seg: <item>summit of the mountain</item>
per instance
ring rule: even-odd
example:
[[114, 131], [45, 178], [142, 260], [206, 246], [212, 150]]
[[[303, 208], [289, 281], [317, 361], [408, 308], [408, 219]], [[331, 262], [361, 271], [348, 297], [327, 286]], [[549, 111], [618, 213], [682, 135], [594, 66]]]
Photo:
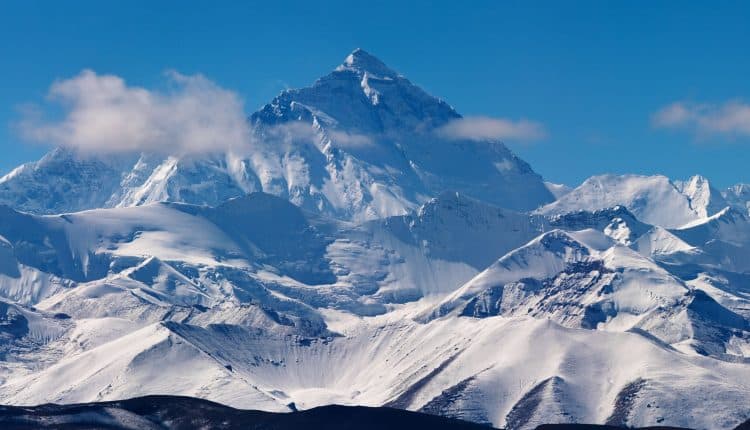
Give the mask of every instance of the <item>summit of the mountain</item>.
[[358, 48], [329, 74], [318, 79], [309, 87], [284, 91], [251, 117], [252, 124], [275, 124], [283, 122], [315, 119], [319, 123], [351, 133], [386, 135], [398, 138], [405, 134], [426, 133], [460, 116], [452, 107], [442, 100], [430, 95], [372, 55]]
[[378, 58], [366, 51], [360, 48], [357, 48], [350, 54], [346, 58], [343, 63], [336, 68], [336, 71], [350, 70], [363, 75], [366, 73], [383, 78], [390, 78], [392, 79], [400, 76], [397, 72], [391, 69]]

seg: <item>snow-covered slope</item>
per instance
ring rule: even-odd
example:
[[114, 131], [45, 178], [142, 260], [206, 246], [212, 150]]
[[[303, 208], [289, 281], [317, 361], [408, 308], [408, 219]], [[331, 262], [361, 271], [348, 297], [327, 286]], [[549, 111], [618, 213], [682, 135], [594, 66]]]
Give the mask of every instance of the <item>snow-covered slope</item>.
[[750, 215], [750, 184], [737, 184], [725, 190], [722, 194], [726, 201], [738, 210], [746, 210]]
[[[16, 404], [33, 402], [41, 396], [52, 399], [63, 398], [67, 401], [89, 401], [96, 399], [129, 398], [145, 393], [154, 394], [169, 392], [180, 394], [193, 394], [201, 391], [223, 393], [216, 401], [252, 404], [258, 404], [261, 409], [281, 411], [288, 409], [247, 382], [233, 376], [231, 371], [209, 354], [184, 341], [161, 324], [156, 323], [131, 332], [107, 343], [76, 354], [69, 354], [43, 373], [31, 374], [4, 386], [4, 393]], [[154, 362], [169, 363], [170, 365], [155, 366]]]
[[[329, 403], [396, 406], [515, 428], [532, 428], [540, 422], [609, 422], [632, 425], [668, 424], [709, 428], [730, 428], [746, 416], [747, 366], [679, 353], [636, 333], [568, 329], [553, 322], [526, 317], [452, 318], [421, 324], [409, 320], [408, 314], [401, 313], [349, 325], [342, 338], [301, 340], [257, 335], [249, 328], [219, 325], [206, 327], [171, 323], [149, 326], [87, 351], [71, 354], [45, 370], [11, 380], [3, 389], [3, 402], [33, 404], [51, 400], [61, 402], [107, 400], [140, 393], [169, 392], [205, 397], [235, 406], [279, 410], [292, 401], [301, 409]], [[143, 383], [137, 391], [132, 381]]]
[[286, 91], [248, 119], [257, 140], [249, 153], [176, 156], [149, 154], [83, 156], [61, 148], [0, 178], [0, 276], [0, 403], [21, 404], [88, 402], [151, 394], [177, 394], [207, 398], [238, 407], [282, 411], [334, 403], [389, 406], [467, 419], [510, 429], [529, 429], [546, 422], [605, 422], [621, 426], [670, 425], [715, 429], [729, 428], [750, 418], [750, 223], [742, 186], [720, 194], [701, 176], [682, 182], [659, 176], [596, 176], [573, 190], [547, 183], [499, 142], [449, 140], [435, 130], [460, 117], [447, 103], [430, 96], [365, 51], [357, 50], [340, 66], [308, 88]]
[[750, 272], [750, 218], [744, 212], [728, 207], [720, 212], [702, 221], [692, 223], [680, 229], [673, 230], [672, 233], [687, 243], [702, 250], [715, 259], [714, 266], [726, 270], [741, 272]]
[[279, 197], [258, 193], [231, 200], [215, 208], [174, 203], [158, 203], [128, 208], [101, 209], [57, 216], [35, 216], [4, 208], [0, 213], [0, 262], [4, 313], [0, 402], [18, 404], [86, 402], [160, 393], [198, 396], [241, 407], [284, 411], [291, 402], [302, 409], [330, 403], [388, 405], [526, 430], [542, 422], [606, 422], [631, 425], [665, 424], [712, 428], [728, 428], [750, 416], [745, 400], [750, 381], [750, 294], [741, 265], [719, 272], [709, 243], [742, 238], [746, 219], [731, 209], [678, 231], [643, 223], [624, 207], [543, 217], [499, 208], [453, 192], [436, 196], [412, 214], [361, 223], [336, 221], [302, 209]]
[[21, 165], [0, 179], [0, 203], [22, 210], [39, 213], [61, 213], [101, 207], [106, 205], [110, 197], [118, 192], [123, 173], [135, 164], [137, 157], [129, 156], [118, 159], [111, 159], [107, 157], [82, 156], [62, 148], [56, 148], [37, 161]]
[[697, 220], [704, 219], [715, 214], [728, 205], [722, 195], [711, 186], [705, 178], [695, 176], [684, 182], [671, 180], [664, 176], [614, 175], [593, 176], [578, 187], [564, 195], [558, 200], [539, 209], [539, 213], [551, 215], [581, 210], [591, 211], [622, 205], [626, 207], [642, 221], [668, 228], [675, 228]]
[[355, 225], [321, 218], [275, 196], [257, 193], [231, 200], [215, 208], [169, 203], [160, 203], [130, 208], [100, 209], [59, 216], [33, 216], [2, 207], [0, 229], [3, 272], [0, 276], [0, 296], [32, 306], [44, 301], [50, 309], [81, 317], [117, 316], [126, 311], [132, 319], [159, 320], [170, 305], [210, 307], [228, 301], [237, 303], [258, 302], [275, 310], [315, 322], [312, 326], [323, 327], [308, 305], [345, 309], [360, 315], [386, 313], [386, 304], [408, 301], [456, 289], [498, 256], [531, 239], [543, 229], [543, 219], [493, 207], [453, 193], [434, 198], [413, 215]]
[[[127, 304], [136, 298], [156, 306], [212, 306], [228, 300], [240, 303], [257, 301], [275, 309], [296, 309], [299, 315], [310, 319], [308, 305], [345, 309], [360, 315], [385, 313], [387, 303], [399, 303], [454, 290], [502, 254], [530, 240], [544, 229], [545, 219], [494, 207], [455, 193], [447, 193], [429, 201], [412, 215], [393, 217], [357, 225], [321, 218], [277, 197], [259, 192], [225, 202], [216, 208], [170, 203], [160, 203], [128, 208], [100, 209], [58, 216], [35, 216], [0, 207], [0, 257], [4, 271], [0, 276], [0, 295], [27, 305], [36, 305], [44, 301], [58, 311], [84, 317], [117, 315], [123, 306], [141, 311], [141, 307]], [[137, 318], [155, 319], [150, 310]]]
[[355, 50], [341, 65], [308, 88], [285, 91], [249, 118], [254, 134], [254, 145], [249, 154], [169, 155], [147, 154], [117, 155], [81, 155], [58, 147], [39, 161], [21, 166], [0, 180], [0, 202], [20, 210], [44, 214], [62, 213], [94, 208], [131, 206], [163, 201], [216, 205], [249, 192], [262, 191], [279, 196], [307, 209], [344, 219], [363, 220], [405, 214], [442, 191], [453, 190], [510, 209], [529, 210], [554, 199], [540, 176], [498, 141], [449, 140], [436, 132], [438, 128], [461, 116], [446, 103], [428, 94], [363, 50]]
[[689, 290], [653, 262], [634, 251], [593, 230], [584, 230], [574, 233], [553, 230], [540, 236], [524, 246], [509, 253], [448, 297], [437, 307], [437, 316], [445, 315], [454, 310], [463, 315], [475, 316], [508, 315], [528, 315], [553, 319], [564, 325], [588, 328], [606, 328], [615, 325], [619, 330], [633, 328], [640, 318], [658, 308], [673, 306]]

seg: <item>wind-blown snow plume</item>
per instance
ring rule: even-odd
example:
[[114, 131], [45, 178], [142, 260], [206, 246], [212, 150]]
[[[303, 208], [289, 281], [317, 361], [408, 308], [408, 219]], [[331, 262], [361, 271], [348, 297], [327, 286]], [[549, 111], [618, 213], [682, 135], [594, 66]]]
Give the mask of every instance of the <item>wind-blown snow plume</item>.
[[661, 128], [687, 129], [698, 134], [722, 134], [732, 136], [750, 136], [750, 105], [737, 101], [731, 101], [720, 105], [712, 104], [701, 104], [681, 102], [670, 104], [657, 112], [652, 119], [654, 126]]
[[485, 140], [509, 140], [526, 141], [542, 139], [546, 136], [546, 132], [543, 126], [539, 123], [522, 119], [517, 121], [507, 119], [479, 116], [477, 117], [465, 117], [454, 120], [445, 125], [438, 128], [437, 133], [444, 137], [452, 139]]
[[172, 70], [166, 73], [170, 85], [168, 91], [155, 91], [129, 85], [121, 78], [114, 75], [102, 75], [90, 70], [85, 70], [73, 78], [57, 81], [51, 86], [48, 98], [63, 107], [64, 115], [59, 121], [50, 121], [28, 115], [19, 124], [22, 135], [30, 140], [60, 145], [88, 152], [129, 152], [144, 151], [166, 153], [203, 153], [230, 150], [240, 151], [250, 145], [251, 137], [241, 99], [233, 92], [222, 88], [202, 75], [186, 76]]

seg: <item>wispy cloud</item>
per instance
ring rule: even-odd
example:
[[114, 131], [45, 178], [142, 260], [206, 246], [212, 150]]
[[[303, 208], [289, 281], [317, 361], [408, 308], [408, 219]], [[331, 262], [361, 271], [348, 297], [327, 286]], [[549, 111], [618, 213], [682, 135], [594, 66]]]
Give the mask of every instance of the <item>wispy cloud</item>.
[[700, 135], [722, 134], [732, 137], [745, 136], [750, 136], [750, 105], [737, 101], [731, 101], [721, 104], [677, 102], [664, 107], [653, 115], [652, 122], [655, 127], [661, 128], [682, 129]]
[[334, 130], [335, 131], [329, 132], [333, 145], [342, 148], [362, 148], [370, 146], [374, 144], [373, 139], [369, 136], [361, 134]]
[[57, 81], [50, 87], [48, 100], [63, 107], [63, 116], [56, 120], [45, 120], [38, 112], [25, 115], [18, 125], [23, 136], [31, 140], [60, 145], [93, 152], [131, 152], [142, 151], [172, 153], [214, 152], [246, 149], [252, 139], [241, 99], [233, 92], [222, 88], [201, 75], [186, 76], [174, 71], [167, 72], [166, 76], [170, 84], [168, 91], [155, 91], [129, 85], [121, 78], [114, 75], [100, 75], [88, 69], [73, 78]]
[[265, 140], [277, 143], [285, 143], [290, 144], [299, 141], [310, 141], [318, 138], [317, 132], [313, 125], [309, 123], [300, 121], [291, 121], [282, 123], [263, 128], [263, 133], [262, 138]]
[[[318, 131], [312, 124], [300, 121], [291, 121], [288, 122], [264, 128], [264, 138], [270, 141], [291, 143], [297, 141], [313, 141], [321, 138]], [[363, 148], [374, 144], [374, 139], [367, 135], [335, 129], [331, 129], [326, 131], [331, 143], [335, 147], [344, 149]]]
[[543, 125], [537, 122], [522, 119], [516, 120], [478, 116], [476, 117], [466, 117], [454, 120], [445, 125], [438, 128], [437, 133], [444, 137], [454, 139], [483, 140], [495, 140], [528, 141], [543, 139], [547, 134]]

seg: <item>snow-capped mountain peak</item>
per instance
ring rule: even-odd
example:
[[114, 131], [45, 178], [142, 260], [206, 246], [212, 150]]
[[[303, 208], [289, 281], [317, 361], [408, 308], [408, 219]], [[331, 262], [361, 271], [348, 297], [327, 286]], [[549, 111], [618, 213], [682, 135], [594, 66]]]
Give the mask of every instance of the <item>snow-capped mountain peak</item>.
[[381, 78], [388, 78], [392, 79], [400, 76], [397, 72], [391, 69], [379, 59], [361, 48], [357, 48], [350, 54], [346, 58], [342, 64], [335, 69], [337, 71], [343, 71], [345, 70], [352, 71], [360, 75], [369, 74]]
[[383, 134], [404, 137], [404, 133], [409, 134], [426, 132], [460, 116], [452, 107], [443, 101], [430, 95], [372, 55], [359, 48], [349, 55], [340, 66], [316, 81], [309, 87], [284, 91], [270, 103], [251, 116], [251, 122], [275, 124], [288, 121], [317, 119], [326, 124], [350, 132], [363, 133], [370, 136]]
[[727, 204], [720, 192], [714, 189], [706, 179], [700, 176], [694, 176], [686, 181], [673, 181], [662, 175], [645, 176], [641, 175], [617, 175], [610, 174], [590, 177], [578, 187], [559, 198], [558, 200], [539, 209], [540, 213], [551, 215], [573, 212], [580, 210], [593, 211], [621, 205], [626, 207], [642, 221], [668, 228], [676, 228], [698, 220], [704, 219], [722, 210]]
[[705, 218], [717, 213], [729, 205], [719, 191], [714, 188], [710, 183], [708, 179], [700, 175], [696, 175], [685, 181], [675, 181], [675, 184], [680, 191], [689, 198], [691, 208], [697, 212], [700, 216]]
[[541, 177], [501, 143], [452, 140], [441, 137], [435, 129], [461, 117], [449, 104], [430, 95], [365, 51], [357, 49], [337, 68], [308, 87], [284, 91], [249, 118], [256, 143], [248, 154], [173, 155], [144, 153], [85, 157], [65, 149], [54, 150], [40, 161], [23, 166], [0, 180], [0, 202], [24, 211], [47, 214], [70, 212], [94, 208], [135, 206], [160, 201], [169, 201], [216, 206], [231, 198], [258, 191], [274, 194], [306, 209], [345, 220], [365, 220], [405, 214], [444, 191], [451, 190], [500, 206], [518, 210], [530, 210], [554, 199]]

